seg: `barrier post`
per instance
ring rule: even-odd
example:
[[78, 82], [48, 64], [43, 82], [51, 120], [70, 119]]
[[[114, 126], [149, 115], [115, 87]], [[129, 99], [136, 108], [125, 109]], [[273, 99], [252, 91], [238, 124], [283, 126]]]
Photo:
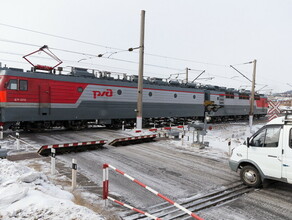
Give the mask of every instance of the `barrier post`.
[[109, 187], [108, 172], [108, 164], [103, 164], [103, 198], [105, 202], [105, 206], [109, 205], [108, 204], [108, 199]]
[[197, 141], [199, 144], [200, 140], [200, 135], [198, 129], [197, 131]]
[[184, 143], [184, 134], [182, 134], [181, 137], [181, 144], [183, 147]]
[[74, 159], [72, 159], [72, 189], [73, 191], [76, 187], [76, 183], [77, 171], [77, 161]]
[[2, 141], [3, 137], [3, 126], [0, 126], [0, 138]]
[[55, 175], [55, 162], [56, 152], [55, 148], [51, 148], [51, 175]]
[[185, 135], [185, 126], [183, 122], [183, 135]]
[[228, 141], [228, 146], [229, 150], [228, 153], [229, 151], [229, 156], [231, 156], [231, 140]]
[[20, 139], [19, 134], [17, 131], [16, 136], [16, 146], [17, 144], [16, 149], [19, 150], [20, 148], [20, 142], [19, 137]]
[[125, 128], [124, 123], [126, 122], [122, 121], [122, 129], [124, 132]]

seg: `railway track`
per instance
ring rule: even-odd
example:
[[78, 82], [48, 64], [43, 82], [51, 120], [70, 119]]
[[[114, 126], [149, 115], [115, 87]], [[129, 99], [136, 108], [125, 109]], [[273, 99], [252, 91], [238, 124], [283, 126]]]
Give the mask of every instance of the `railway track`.
[[[246, 186], [239, 182], [235, 182], [230, 185], [224, 189], [220, 189], [212, 192], [205, 195], [199, 196], [194, 196], [186, 199], [179, 205], [181, 205], [194, 213], [196, 213], [202, 210], [220, 205], [232, 201], [237, 198], [247, 193], [254, 191], [254, 188], [250, 188]], [[171, 220], [177, 219], [181, 220], [194, 219], [170, 204], [166, 202], [160, 204], [153, 206], [147, 209], [147, 212], [157, 217], [164, 219]], [[130, 212], [123, 214], [122, 219], [127, 220], [136, 220], [141, 219], [145, 220], [149, 218], [137, 213]]]

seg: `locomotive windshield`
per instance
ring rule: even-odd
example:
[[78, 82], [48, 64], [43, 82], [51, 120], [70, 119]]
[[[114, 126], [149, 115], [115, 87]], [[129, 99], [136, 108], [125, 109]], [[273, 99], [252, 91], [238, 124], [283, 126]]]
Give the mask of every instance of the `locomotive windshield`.
[[12, 90], [17, 90], [18, 86], [18, 80], [16, 79], [13, 79], [9, 80], [9, 82], [7, 88], [7, 89]]
[[20, 80], [14, 79], [10, 79], [8, 83], [7, 88], [9, 90], [15, 90], [26, 91], [28, 88], [28, 84], [27, 80]]

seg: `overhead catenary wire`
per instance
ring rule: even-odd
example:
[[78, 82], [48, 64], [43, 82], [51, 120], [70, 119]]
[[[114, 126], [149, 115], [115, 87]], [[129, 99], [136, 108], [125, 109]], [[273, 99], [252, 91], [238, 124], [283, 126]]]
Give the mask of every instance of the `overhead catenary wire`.
[[[94, 64], [92, 63], [85, 62], [81, 64], [95, 66], [101, 68], [109, 68], [116, 69], [133, 72], [136, 72], [137, 70], [130, 69], [118, 67], [105, 65]], [[16, 56], [17, 56], [21, 57], [23, 54], [16, 53], [5, 51], [0, 51], [0, 53], [5, 54]], [[17, 61], [13, 60], [5, 59], [0, 59], [0, 61], [12, 62], [16, 63], [27, 64], [26, 62]], [[78, 63], [78, 61], [70, 60], [62, 60], [65, 62], [74, 63]], [[41, 59], [49, 59], [51, 58], [38, 56], [33, 56], [33, 57]], [[146, 71], [145, 73], [150, 74], [156, 74], [157, 76], [157, 73], [153, 73], [153, 72]], [[124, 74], [124, 72], [120, 72], [110, 71], [114, 73], [117, 73]], [[163, 74], [158, 74], [161, 75]], [[105, 71], [104, 69], [103, 71]], [[146, 75], [145, 77], [147, 77]]]
[[[50, 47], [51, 49], [64, 52], [87, 56], [92, 57], [98, 58], [109, 59], [121, 62], [125, 62], [134, 64], [138, 64], [138, 62], [134, 61], [117, 58], [100, 56], [100, 54], [96, 55], [97, 54], [92, 54], [88, 53], [75, 51], [64, 49], [57, 48], [53, 47]], [[29, 46], [37, 47], [41, 47], [42, 46], [38, 45], [27, 43], [5, 39], [0, 38], [0, 41], [11, 43], [19, 44]], [[178, 68], [168, 67], [154, 64], [150, 64], [146, 63], [143, 65], [148, 66], [160, 68], [172, 70], [180, 71], [183, 69]], [[121, 52], [124, 52], [126, 50], [121, 50]]]
[[[52, 34], [40, 31], [30, 29], [8, 24], [2, 23], [0, 23], [1, 26], [20, 30], [34, 33], [44, 35], [61, 39], [68, 40], [73, 42], [86, 44], [88, 45], [95, 46], [112, 50], [123, 50], [123, 49], [115, 47], [109, 46], [104, 45], [90, 42], [62, 36], [60, 35]], [[208, 65], [218, 66], [225, 67], [229, 67], [229, 65], [220, 64], [216, 63], [199, 61], [190, 59], [179, 58], [175, 57], [161, 55], [157, 54], [149, 53], [145, 53], [145, 55], [163, 58], [166, 59], [170, 59], [174, 60], [190, 62]], [[36, 45], [25, 43], [28, 46], [33, 46], [40, 47], [43, 45]], [[242, 63], [234, 64], [234, 66], [239, 65], [249, 64], [251, 62], [246, 62], [248, 63]], [[79, 53], [79, 55], [85, 55], [86, 57], [86, 54], [79, 52], [74, 51], [76, 54]], [[168, 69], [175, 70], [179, 68], [172, 68], [170, 67], [166, 69]], [[163, 67], [158, 65], [156, 66], [152, 66], [154, 67], [165, 68]], [[116, 53], [114, 51], [112, 55]], [[278, 82], [279, 84], [283, 82]], [[62, 51], [66, 52], [65, 50]]]
[[[17, 26], [1, 23], [0, 24], [2, 26], [3, 26], [16, 29], [34, 33], [48, 36], [57, 38], [71, 41], [79, 43], [87, 44], [88, 45], [95, 46], [108, 49], [117, 50], [123, 50], [123, 49], [115, 47], [107, 46], [90, 42], [80, 40], [62, 36], [34, 30]], [[161, 55], [150, 53], [144, 53], [145, 55], [162, 58], [166, 59], [170, 59], [174, 60], [190, 62], [208, 65], [219, 66], [224, 67], [228, 67], [228, 65], [214, 63], [208, 62], [199, 61], [190, 59], [179, 58]]]
[[[88, 65], [100, 68], [105, 68], [116, 69], [124, 71], [128, 71], [134, 73], [138, 70], [124, 68], [112, 66], [96, 64], [87, 62], [82, 62], [83, 65]], [[242, 81], [238, 79], [234, 79], [233, 77], [226, 77], [208, 72], [209, 71], [205, 71], [211, 76], [215, 76], [213, 77], [227, 79], [239, 82], [243, 82]], [[0, 51], [0, 53], [5, 54], [22, 57], [23, 54], [6, 51]], [[145, 74], [146, 72], [149, 78], [151, 74], [152, 75], [159, 75], [164, 76], [166, 75], [162, 73], [160, 74], [156, 72], [155, 73], [153, 72], [146, 71]], [[16, 60], [1, 59], [1, 61], [13, 62], [15, 63], [26, 64], [25, 62], [15, 61]], [[78, 61], [70, 60], [63, 59], [64, 62], [74, 63], [78, 63]], [[42, 59], [49, 59], [49, 58], [37, 56], [34, 56], [34, 57]], [[282, 86], [283, 82], [273, 80], [274, 83], [281, 84]], [[266, 85], [264, 84], [256, 84], [259, 85]], [[124, 73], [118, 72], [116, 73], [120, 73], [122, 74]], [[201, 80], [200, 78], [196, 80]], [[33, 46], [37, 46], [39, 45], [35, 45]], [[178, 70], [180, 69], [176, 69], [174, 70]], [[30, 43], [29, 45], [31, 45]], [[196, 71], [195, 69], [194, 71]], [[146, 75], [145, 77], [147, 77]], [[166, 78], [168, 78], [167, 76]]]
[[109, 49], [120, 50], [120, 48], [116, 48], [102, 45], [94, 43], [84, 41], [71, 38], [67, 37], [65, 37], [58, 35], [51, 34], [44, 32], [33, 30], [25, 28], [20, 27], [18, 26], [10, 25], [2, 23], [0, 23], [1, 26], [4, 26], [12, 28], [21, 30], [35, 33], [40, 34], [57, 38], [61, 39], [68, 40], [72, 41], [89, 45], [94, 46], [96, 46]]
[[251, 80], [238, 70], [232, 65], [229, 66], [232, 68], [241, 75], [249, 81], [252, 82]]
[[[125, 68], [115, 67], [112, 66], [95, 64], [86, 62], [82, 62], [82, 64], [87, 65], [95, 66], [101, 68], [99, 67], [106, 68], [110, 68], [124, 70], [132, 72], [136, 72], [138, 70], [129, 69]], [[241, 82], [241, 80], [237, 79], [229, 78], [231, 77], [226, 77], [214, 74], [207, 71], [206, 71], [209, 75], [217, 78], [222, 78], [231, 80]], [[23, 54], [11, 52], [5, 51], [0, 51], [0, 53], [12, 55], [22, 57]], [[63, 59], [64, 62], [74, 63], [78, 63], [81, 64], [78, 61], [70, 60]], [[34, 56], [34, 57], [42, 59], [48, 59], [50, 58], [38, 56]], [[153, 72], [146, 71], [145, 73], [152, 75], [154, 74], [157, 75], [157, 73], [153, 73]], [[10, 61], [6, 60], [9, 62], [9, 61], [12, 62], [26, 64], [25, 62], [17, 62], [9, 60]], [[117, 60], [116, 58], [108, 58], [110, 59]], [[191, 69], [194, 71], [201, 71], [199, 70]], [[199, 77], [197, 80], [201, 80]], [[161, 75], [166, 75], [164, 74], [158, 74]], [[177, 70], [181, 70], [179, 69], [174, 69]], [[131, 62], [133, 61], [129, 61], [127, 62]], [[134, 63], [136, 64], [135, 61]], [[1, 42], [1, 38], [0, 40]], [[145, 77], [147, 77], [146, 75]]]
[[[74, 39], [75, 38], [65, 37], [60, 35], [52, 34], [40, 31], [33, 30], [28, 28], [25, 28], [13, 25], [2, 23], [0, 23], [0, 25], [4, 27], [16, 29], [20, 30], [48, 36], [57, 38], [67, 40], [78, 43], [86, 44], [88, 45], [95, 46], [112, 50], [123, 50], [120, 48], [115, 47], [99, 44], [82, 40]], [[179, 58], [175, 57], [161, 55], [157, 54], [149, 53], [145, 53], [145, 55], [150, 56], [162, 58], [166, 59], [170, 59], [174, 60], [190, 62], [194, 63], [203, 64], [211, 66], [215, 66], [227, 68], [229, 65], [220, 64], [216, 63], [199, 61], [190, 59]], [[242, 65], [248, 64], [252, 62], [253, 61], [250, 62], [234, 64], [233, 66]], [[282, 85], [282, 82], [278, 82], [279, 84], [281, 83]], [[273, 81], [274, 83], [274, 78]]]

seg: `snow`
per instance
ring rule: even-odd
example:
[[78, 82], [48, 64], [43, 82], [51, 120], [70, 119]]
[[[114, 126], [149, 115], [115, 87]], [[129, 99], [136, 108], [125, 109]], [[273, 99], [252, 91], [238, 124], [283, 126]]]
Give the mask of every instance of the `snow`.
[[[235, 123], [223, 124], [207, 125], [207, 127], [212, 127], [212, 129], [207, 131], [207, 133], [204, 137], [204, 142], [208, 142], [209, 144], [206, 148], [196, 143], [193, 144], [193, 134], [194, 136], [194, 143], [197, 139], [197, 133], [191, 128], [188, 132], [187, 126], [184, 127], [185, 134], [183, 140], [179, 139], [171, 139], [167, 141], [169, 147], [175, 146], [177, 149], [195, 153], [207, 157], [217, 159], [221, 159], [226, 160], [229, 156], [232, 149], [244, 143], [244, 141], [254, 133], [266, 123], [262, 122], [252, 126], [252, 132], [250, 132], [250, 129], [247, 123]], [[202, 136], [200, 136], [200, 141], [202, 141]], [[161, 145], [165, 146], [165, 143], [161, 143]], [[182, 129], [176, 129], [179, 130], [182, 132]], [[230, 141], [230, 147], [228, 144]]]
[[58, 187], [53, 184], [48, 180], [47, 176], [28, 167], [14, 162], [7, 161], [5, 158], [0, 161], [0, 219], [77, 219], [89, 219], [102, 220], [104, 218], [86, 207], [80, 206], [72, 202], [74, 198], [73, 194]]
[[[59, 186], [52, 184], [44, 173], [49, 173], [48, 166], [42, 166], [43, 173], [37, 172], [25, 165], [29, 162], [15, 163], [2, 159], [0, 162], [0, 219], [92, 219], [106, 219], [86, 207], [77, 205], [73, 202], [74, 198], [73, 194], [64, 190]], [[196, 141], [196, 133], [191, 130], [187, 132], [187, 126], [184, 127], [185, 133], [183, 140], [168, 139], [156, 142], [156, 146], [174, 148], [180, 151], [186, 151], [203, 156], [225, 161], [228, 157], [232, 148], [238, 146], [244, 142], [246, 138], [263, 126], [264, 123], [254, 125], [251, 133], [247, 123], [231, 123], [227, 124], [219, 124], [211, 125], [213, 130], [208, 130], [206, 135], [203, 140], [210, 143], [208, 147], [202, 148], [198, 145], [192, 143], [194, 133], [194, 140]], [[158, 127], [158, 132], [152, 132], [148, 129], [144, 129], [140, 132], [128, 129], [124, 131], [118, 131], [116, 135], [123, 136], [138, 136], [161, 133], [163, 135], [169, 132]], [[12, 138], [1, 141], [1, 145], [6, 148], [11, 149], [11, 153], [15, 152], [15, 139]], [[86, 192], [82, 195], [91, 201], [97, 201], [99, 197], [94, 194]], [[181, 128], [172, 127], [172, 130], [176, 130], [182, 132]], [[22, 144], [22, 151], [27, 147]], [[46, 162], [39, 161], [41, 164]], [[228, 144], [230, 141], [230, 148]]]

